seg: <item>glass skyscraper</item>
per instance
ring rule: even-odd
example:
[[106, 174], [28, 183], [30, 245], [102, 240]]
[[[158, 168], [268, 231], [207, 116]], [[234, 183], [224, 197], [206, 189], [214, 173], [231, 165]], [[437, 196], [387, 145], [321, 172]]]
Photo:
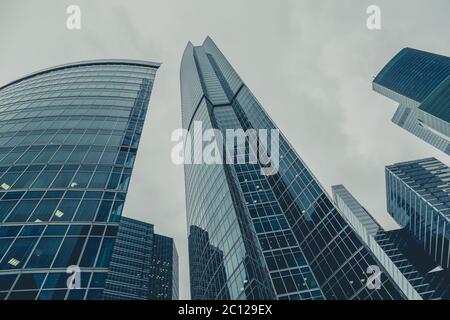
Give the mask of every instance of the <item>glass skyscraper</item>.
[[399, 229], [387, 231], [382, 228], [370, 214], [353, 196], [343, 185], [332, 186], [333, 196], [335, 201], [343, 215], [360, 237], [364, 241], [374, 254], [377, 260], [377, 266], [382, 269], [385, 275], [391, 277], [406, 298], [410, 300], [421, 300], [450, 299], [450, 277], [445, 270], [434, 270], [438, 266], [427, 254], [423, 249], [411, 236], [405, 229]]
[[388, 211], [398, 223], [410, 233], [433, 260], [442, 268], [448, 270], [450, 262], [450, 168], [434, 158], [425, 159], [400, 163], [386, 167], [386, 186]]
[[450, 100], [450, 57], [443, 56], [409, 48], [405, 48], [398, 53], [383, 69], [377, 76], [373, 82], [374, 90], [399, 103], [400, 105], [392, 121], [396, 124], [447, 154], [450, 154], [450, 110], [449, 106]]
[[[281, 134], [279, 154], [279, 169], [275, 175], [261, 175], [262, 163], [212, 165], [206, 164], [186, 164], [185, 169], [191, 288], [191, 298], [197, 299], [400, 299], [404, 297], [390, 278], [384, 276], [379, 290], [372, 290], [367, 284], [367, 267], [377, 264], [375, 258], [367, 247], [341, 215], [328, 195], [285, 138]], [[182, 124], [185, 129], [192, 131], [196, 124], [201, 123], [204, 130], [213, 128], [221, 132], [238, 129], [278, 129], [209, 36], [201, 46], [187, 45], [181, 65]], [[202, 143], [202, 137], [194, 134], [194, 143]], [[273, 155], [279, 150], [266, 150]], [[250, 149], [245, 148], [247, 157]]]
[[178, 299], [178, 256], [173, 239], [163, 236], [154, 233], [154, 225], [128, 218], [122, 216], [112, 255], [105, 287], [104, 298], [108, 300], [173, 300]]
[[[101, 299], [116, 235], [141, 135], [156, 71], [160, 65], [148, 62], [121, 60], [97, 60], [63, 65], [37, 72], [0, 87], [0, 299]], [[76, 290], [68, 290], [68, 284], [80, 285]], [[81, 273], [74, 271], [79, 266]]]

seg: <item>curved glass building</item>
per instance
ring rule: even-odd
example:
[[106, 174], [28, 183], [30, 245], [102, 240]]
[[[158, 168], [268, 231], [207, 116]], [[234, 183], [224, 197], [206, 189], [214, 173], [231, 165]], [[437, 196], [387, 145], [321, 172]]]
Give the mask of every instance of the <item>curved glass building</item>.
[[160, 65], [150, 62], [119, 60], [103, 60], [69, 64], [37, 72], [0, 88], [0, 299], [101, 299], [113, 247], [143, 127], [155, 74]]
[[[185, 174], [190, 266], [191, 294], [192, 299], [299, 299], [303, 300], [336, 299], [400, 299], [405, 298], [389, 276], [383, 276], [381, 286], [375, 290], [367, 284], [367, 268], [377, 264], [375, 257], [339, 212], [328, 195], [282, 134], [280, 136], [279, 150], [267, 149], [272, 155], [279, 153], [279, 170], [272, 175], [262, 175], [263, 163], [212, 164], [200, 163], [185, 165]], [[195, 134], [195, 126], [201, 123], [203, 131], [212, 128], [222, 133], [228, 130], [277, 130], [276, 126], [224, 56], [211, 39], [207, 38], [202, 46], [194, 46], [189, 42], [183, 57], [181, 67], [182, 120], [184, 129], [194, 132], [192, 145], [204, 143], [202, 136]], [[245, 147], [247, 158], [249, 154], [249, 148]]]

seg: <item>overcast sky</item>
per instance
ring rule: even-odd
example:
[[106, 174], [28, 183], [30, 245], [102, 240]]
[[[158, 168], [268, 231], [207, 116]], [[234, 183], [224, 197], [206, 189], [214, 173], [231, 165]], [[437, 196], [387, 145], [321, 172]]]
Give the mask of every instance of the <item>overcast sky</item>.
[[[155, 224], [157, 232], [175, 238], [180, 258], [180, 284], [181, 298], [189, 298], [189, 287], [183, 168], [172, 165], [169, 154], [173, 145], [170, 141], [170, 133], [181, 126], [179, 84], [179, 67], [182, 54], [188, 40], [199, 46], [206, 36], [210, 35], [327, 190], [334, 184], [344, 184], [377, 219], [389, 229], [395, 225], [387, 215], [385, 201], [384, 165], [433, 156], [450, 165], [448, 157], [392, 123], [391, 119], [397, 107], [395, 103], [371, 91], [371, 79], [398, 51], [407, 46], [450, 56], [449, 29], [450, 0], [414, 0], [392, 1], [370, 0], [160, 0], [90, 0], [84, 1], [0, 0], [0, 85], [37, 70], [64, 63], [90, 59], [125, 58], [156, 61], [164, 63], [157, 75], [146, 123], [125, 209], [125, 215]], [[371, 31], [366, 28], [366, 8], [372, 4], [380, 5], [382, 12], [382, 31]], [[71, 4], [80, 5], [82, 14], [81, 30], [69, 31], [66, 27], [66, 7]]]

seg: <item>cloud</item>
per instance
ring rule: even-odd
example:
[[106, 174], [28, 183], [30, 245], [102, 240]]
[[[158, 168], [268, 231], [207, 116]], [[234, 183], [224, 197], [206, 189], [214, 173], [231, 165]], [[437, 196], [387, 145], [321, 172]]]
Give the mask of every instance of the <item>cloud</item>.
[[159, 233], [175, 237], [180, 257], [181, 297], [188, 298], [189, 290], [183, 168], [170, 163], [170, 133], [181, 126], [179, 86], [179, 66], [183, 50], [189, 39], [199, 45], [207, 34], [211, 35], [244, 80], [325, 187], [342, 183], [386, 226], [393, 225], [385, 210], [384, 166], [395, 162], [431, 156], [450, 163], [447, 157], [390, 122], [395, 110], [395, 103], [370, 91], [371, 79], [391, 57], [405, 45], [450, 55], [450, 44], [448, 40], [450, 2], [444, 0], [424, 1], [417, 0], [377, 1], [382, 10], [382, 31], [366, 30], [366, 9], [373, 1], [341, 1], [287, 0], [283, 1], [237, 0], [220, 1], [216, 0], [135, 0], [126, 2], [117, 0], [77, 1], [82, 10], [82, 31], [69, 31], [65, 28], [66, 8], [72, 1], [18, 1], [0, 1], [0, 29], [2, 33], [2, 49], [0, 53], [0, 83], [5, 83], [39, 69], [67, 62], [98, 58], [131, 58], [163, 62], [156, 80], [125, 211], [126, 215], [153, 223]]

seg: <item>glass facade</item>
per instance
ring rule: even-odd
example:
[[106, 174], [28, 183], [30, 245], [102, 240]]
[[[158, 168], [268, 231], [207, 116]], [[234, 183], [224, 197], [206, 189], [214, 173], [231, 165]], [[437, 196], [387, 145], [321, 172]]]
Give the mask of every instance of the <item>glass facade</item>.
[[179, 298], [178, 261], [178, 255], [173, 238], [155, 234], [154, 241], [154, 250], [151, 268], [150, 295], [156, 300], [176, 300]]
[[449, 180], [450, 168], [434, 158], [420, 160], [401, 163], [386, 167], [386, 186], [388, 211], [400, 225], [406, 229], [416, 240], [433, 260], [441, 267], [448, 271], [450, 263], [450, 184]]
[[438, 266], [404, 229], [385, 231], [343, 185], [332, 186], [333, 196], [335, 201], [345, 218], [370, 249], [377, 260], [377, 265], [383, 270], [383, 275], [391, 278], [401, 291], [407, 300], [425, 300], [448, 299], [450, 291], [450, 283], [445, 271], [438, 271], [431, 274], [429, 272]]
[[154, 233], [154, 225], [128, 218], [122, 216], [110, 263], [108, 275], [106, 281], [104, 296], [105, 300], [173, 300], [178, 299], [178, 257], [173, 239], [159, 235]]
[[[401, 299], [402, 295], [391, 280], [385, 278], [380, 290], [370, 290], [366, 285], [368, 267], [376, 263], [370, 252], [338, 211], [330, 198], [282, 134], [280, 140], [280, 168], [274, 176], [261, 175], [262, 164], [228, 164], [224, 165], [186, 164], [185, 169], [191, 288], [192, 299], [289, 299], [293, 300], [332, 299]], [[229, 129], [278, 129], [273, 122], [211, 39], [207, 38], [202, 46], [196, 47], [189, 43], [183, 56], [181, 70], [182, 120], [184, 128], [191, 132], [196, 123], [201, 122], [204, 130], [213, 128], [223, 133]], [[193, 142], [202, 144], [201, 137], [196, 136]], [[246, 146], [245, 151], [247, 158], [252, 151]], [[267, 149], [273, 154], [278, 151]]]
[[[120, 60], [99, 60], [64, 65], [34, 73], [0, 88], [0, 299], [101, 299], [116, 235], [141, 135], [155, 74], [159, 65], [147, 62]], [[68, 290], [68, 280], [71, 275], [66, 269], [75, 265], [81, 269], [79, 290]]]
[[446, 154], [450, 154], [450, 141], [446, 138], [441, 135], [437, 134], [432, 130], [419, 124], [418, 119], [417, 108], [409, 108], [403, 105], [400, 105], [397, 110], [393, 117], [392, 122], [419, 138], [436, 148], [446, 153]]
[[405, 48], [396, 55], [383, 69], [377, 76], [373, 83], [374, 90], [401, 104], [394, 117], [393, 122], [430, 144], [450, 155], [450, 110], [448, 106], [450, 99], [450, 58], [410, 48]]

